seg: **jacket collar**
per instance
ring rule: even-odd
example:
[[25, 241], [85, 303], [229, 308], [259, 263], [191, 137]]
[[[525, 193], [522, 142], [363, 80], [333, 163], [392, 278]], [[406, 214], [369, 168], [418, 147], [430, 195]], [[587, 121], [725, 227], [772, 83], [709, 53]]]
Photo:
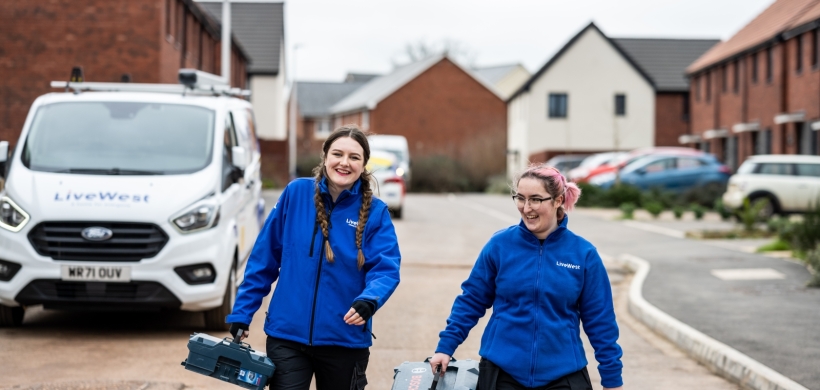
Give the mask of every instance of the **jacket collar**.
[[[565, 212], [563, 220], [559, 223], [557, 227], [553, 232], [549, 234], [545, 241], [553, 240], [560, 236], [567, 228], [568, 220], [568, 214]], [[520, 231], [524, 237], [537, 243], [538, 243], [538, 239], [526, 226], [522, 218], [518, 225]]]
[[[361, 179], [360, 177], [353, 185], [350, 189], [343, 190], [339, 195], [335, 203], [338, 204], [349, 199], [354, 199], [360, 195]], [[328, 186], [327, 182], [327, 178], [323, 178], [319, 183], [320, 192], [329, 204], [333, 204], [331, 195], [330, 195]]]

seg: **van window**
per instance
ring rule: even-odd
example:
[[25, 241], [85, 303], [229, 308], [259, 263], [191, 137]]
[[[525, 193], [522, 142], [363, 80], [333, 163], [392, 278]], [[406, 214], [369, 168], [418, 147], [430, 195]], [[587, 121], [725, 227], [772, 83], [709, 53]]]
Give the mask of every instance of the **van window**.
[[232, 161], [232, 148], [238, 145], [233, 118], [229, 113], [226, 119], [223, 141], [222, 181], [222, 192], [226, 191], [236, 180], [234, 172], [235, 170]]
[[793, 164], [789, 163], [761, 163], [756, 167], [755, 173], [759, 174], [776, 175], [793, 175]]
[[820, 177], [820, 164], [796, 164], [797, 176], [803, 176]]
[[24, 145], [22, 162], [30, 170], [68, 173], [137, 175], [178, 174], [194, 172], [204, 168], [211, 162], [214, 141], [215, 115], [212, 110], [190, 105], [134, 102], [73, 102], [44, 105], [38, 108]]

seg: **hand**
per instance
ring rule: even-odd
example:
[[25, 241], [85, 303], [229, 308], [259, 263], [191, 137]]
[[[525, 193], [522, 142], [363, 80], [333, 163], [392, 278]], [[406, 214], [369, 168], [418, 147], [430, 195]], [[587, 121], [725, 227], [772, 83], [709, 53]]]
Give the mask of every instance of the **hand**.
[[249, 325], [241, 323], [231, 323], [230, 329], [229, 331], [233, 340], [239, 331], [242, 330], [243, 332], [241, 336], [240, 337], [240, 342], [249, 336]]
[[352, 305], [350, 309], [344, 317], [344, 321], [349, 325], [357, 325], [355, 326], [363, 325], [372, 317], [374, 310], [374, 305], [369, 302], [361, 300], [357, 300]]
[[435, 353], [433, 357], [429, 361], [434, 375], [440, 367], [441, 376], [443, 377], [445, 373], [451, 358], [451, 356], [443, 353]]

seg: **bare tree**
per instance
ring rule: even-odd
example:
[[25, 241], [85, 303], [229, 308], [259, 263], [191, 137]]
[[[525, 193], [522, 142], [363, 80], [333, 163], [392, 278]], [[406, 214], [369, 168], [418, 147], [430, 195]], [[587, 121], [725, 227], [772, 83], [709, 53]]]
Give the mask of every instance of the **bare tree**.
[[448, 39], [443, 39], [437, 42], [429, 42], [421, 38], [418, 42], [406, 44], [403, 52], [393, 56], [391, 61], [395, 68], [406, 64], [415, 62], [438, 55], [446, 55], [456, 60], [463, 65], [469, 67], [473, 66], [477, 56], [476, 52], [471, 49], [464, 43], [456, 40]]

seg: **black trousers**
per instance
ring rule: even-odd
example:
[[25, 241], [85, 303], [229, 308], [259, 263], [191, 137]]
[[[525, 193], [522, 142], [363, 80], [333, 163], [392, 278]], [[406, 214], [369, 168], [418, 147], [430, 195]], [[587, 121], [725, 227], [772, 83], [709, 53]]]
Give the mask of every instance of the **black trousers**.
[[316, 390], [363, 390], [367, 382], [365, 373], [369, 358], [369, 348], [358, 349], [333, 346], [309, 346], [291, 341], [275, 338], [268, 336], [266, 344], [267, 355], [275, 365], [275, 371], [270, 383], [270, 390], [309, 390], [312, 377], [316, 376]]
[[544, 386], [535, 388], [528, 388], [517, 382], [514, 378], [490, 361], [486, 359], [482, 358], [479, 364], [478, 390], [592, 390], [591, 382], [586, 367], [578, 371], [557, 379]]

